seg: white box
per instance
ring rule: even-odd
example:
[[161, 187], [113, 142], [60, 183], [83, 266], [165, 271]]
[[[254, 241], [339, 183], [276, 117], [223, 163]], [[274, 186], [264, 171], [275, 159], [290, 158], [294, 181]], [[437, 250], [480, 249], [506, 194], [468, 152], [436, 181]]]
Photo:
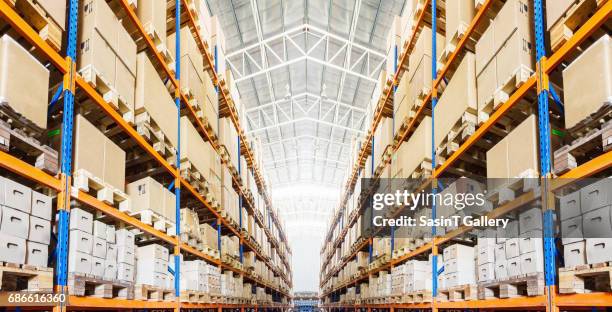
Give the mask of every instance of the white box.
[[612, 205], [612, 184], [612, 178], [606, 178], [589, 185], [585, 187], [580, 190], [580, 204], [582, 212], [584, 213], [606, 206]]
[[50, 221], [31, 215], [30, 214], [28, 240], [30, 241], [37, 242], [43, 244], [50, 244], [51, 226]]
[[542, 233], [539, 231], [523, 233], [519, 239], [519, 250], [521, 254], [533, 252], [538, 250], [543, 251], [543, 242]]
[[92, 254], [94, 257], [101, 258], [106, 258], [107, 246], [107, 244], [105, 240], [101, 238], [94, 236], [93, 239], [93, 247]]
[[17, 237], [0, 232], [0, 261], [9, 262], [19, 264], [24, 264], [26, 260], [26, 240], [22, 238]]
[[520, 256], [508, 259], [506, 264], [507, 266], [507, 272], [509, 277], [521, 275], [521, 260]]
[[477, 260], [477, 264], [480, 266], [487, 263], [494, 263], [495, 261], [495, 249], [496, 245], [494, 244], [486, 244], [480, 245], [481, 240], [479, 238], [479, 244], [477, 248], [478, 249]]
[[165, 274], [157, 272], [147, 271], [142, 272], [142, 271], [137, 270], [136, 275], [136, 283], [139, 284], [149, 285], [154, 286], [161, 287], [165, 287], [166, 279]]
[[515, 238], [510, 238], [506, 240], [505, 245], [506, 255], [506, 259], [514, 258], [520, 256], [519, 242], [519, 238]]
[[107, 232], [106, 234], [107, 229], [107, 225], [101, 221], [95, 220], [93, 224], [93, 233], [94, 237], [96, 237], [106, 240], [106, 238]]
[[112, 260], [113, 262], [117, 262], [118, 254], [117, 246], [115, 244], [109, 243], [107, 242], [106, 260]]
[[495, 278], [500, 279], [502, 279], [508, 277], [507, 262], [506, 260], [499, 260], [501, 261], [496, 261], [495, 266]]
[[474, 284], [475, 282], [475, 270], [468, 270], [464, 271], [460, 271], [451, 273], [447, 273], [446, 276], [447, 276], [446, 285], [448, 288], [461, 285]]
[[51, 221], [52, 207], [52, 198], [48, 196], [32, 190], [31, 192], [32, 196], [31, 209], [31, 214], [37, 217], [47, 220]]
[[106, 228], [106, 241], [109, 243], [116, 243], [115, 225], [107, 225]]
[[117, 278], [117, 265], [116, 261], [112, 261], [108, 259], [105, 260], [104, 279], [109, 280], [116, 280]]
[[31, 202], [32, 198], [31, 189], [28, 187], [16, 182], [6, 178], [3, 178], [4, 183], [1, 185], [4, 199], [3, 205], [19, 210], [26, 213], [30, 213], [32, 204]]
[[572, 218], [580, 216], [582, 212], [581, 210], [580, 197], [580, 191], [576, 191], [574, 192], [560, 197], [560, 219], [563, 221]]
[[544, 272], [543, 254], [543, 250], [538, 250], [528, 253], [523, 254], [520, 256], [521, 262], [521, 273], [526, 274], [540, 272]]
[[468, 270], [475, 271], [475, 260], [473, 256], [471, 257], [465, 257], [453, 259], [452, 258], [444, 261], [445, 272], [450, 273], [458, 272], [459, 271], [464, 270]]
[[587, 263], [586, 254], [586, 243], [583, 239], [582, 241], [577, 241], [563, 245], [564, 263], [564, 267], [569, 268], [574, 267], [579, 265], [583, 265]]
[[120, 261], [117, 265], [117, 279], [120, 281], [134, 282], [134, 266], [126, 263], [121, 263]]
[[49, 246], [46, 244], [42, 244], [37, 242], [27, 241], [26, 244], [27, 251], [26, 258], [26, 264], [44, 267], [48, 267], [48, 252]]
[[474, 248], [472, 247], [459, 244], [454, 244], [444, 249], [443, 254], [445, 261], [448, 259], [462, 259], [467, 258], [474, 259]]
[[166, 261], [168, 260], [168, 256], [169, 252], [167, 248], [157, 244], [151, 244], [141, 247], [137, 247], [136, 253], [137, 259], [162, 259]]
[[611, 212], [612, 206], [606, 206], [601, 208], [595, 209], [584, 213], [582, 217], [582, 225], [583, 233], [585, 238], [612, 238], [612, 233]]
[[97, 258], [99, 257], [92, 256], [92, 263], [91, 274], [95, 276], [100, 278], [104, 276], [105, 268], [105, 261], [107, 261], [103, 258]]
[[562, 242], [564, 245], [579, 241], [584, 241], [584, 235], [582, 229], [583, 223], [583, 219], [582, 214], [578, 216], [561, 221], [561, 232]]
[[519, 226], [520, 234], [531, 231], [538, 230], [542, 231], [542, 211], [540, 208], [534, 207], [523, 212], [519, 214]]
[[2, 206], [2, 219], [0, 225], [0, 232], [24, 239], [28, 239], [29, 229], [29, 223], [30, 219], [28, 214], [22, 211], [7, 207], [8, 206]]
[[165, 260], [157, 258], [148, 258], [150, 257], [144, 258], [138, 257], [137, 262], [136, 260], [137, 265], [136, 266], [137, 272], [142, 270], [143, 271], [151, 271], [160, 273], [164, 273], [168, 272], [168, 262]]
[[70, 230], [78, 229], [87, 233], [92, 234], [93, 220], [93, 215], [85, 210], [78, 208], [72, 208], [70, 211], [70, 227], [69, 225]]
[[135, 260], [135, 247], [133, 246], [121, 245], [117, 245], [117, 262], [120, 263], [125, 263], [134, 266]]
[[506, 260], [506, 256], [505, 243], [500, 243], [495, 246], [495, 253], [494, 253], [496, 263], [499, 259], [500, 261], [504, 261]]
[[586, 238], [586, 258], [588, 264], [602, 263], [603, 262], [612, 261], [612, 238]]
[[491, 262], [489, 263], [482, 264], [478, 266], [478, 281], [481, 282], [487, 281], [491, 281], [495, 279], [495, 263]]
[[134, 237], [135, 239], [134, 233], [126, 229], [120, 229], [115, 231], [116, 237], [116, 244], [119, 246], [130, 246], [134, 248], [135, 244]]
[[76, 251], [88, 254], [91, 254], [93, 249], [93, 238], [92, 234], [79, 230], [70, 230], [69, 237], [69, 249], [72, 253], [72, 251]]
[[90, 274], [92, 269], [92, 255], [73, 250], [69, 250], [68, 270], [69, 272], [85, 274]]

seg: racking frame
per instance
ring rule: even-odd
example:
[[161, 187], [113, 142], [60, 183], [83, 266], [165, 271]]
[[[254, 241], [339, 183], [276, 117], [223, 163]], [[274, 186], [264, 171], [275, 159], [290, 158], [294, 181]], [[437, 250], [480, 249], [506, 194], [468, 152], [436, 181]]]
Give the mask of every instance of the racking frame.
[[[56, 278], [56, 292], [67, 294], [68, 235], [70, 212], [70, 201], [74, 199], [118, 221], [138, 229], [172, 246], [175, 259], [174, 272], [180, 272], [180, 253], [185, 252], [223, 269], [242, 275], [246, 281], [265, 288], [290, 300], [291, 296], [288, 290], [276, 287], [207, 255], [180, 241], [180, 194], [182, 187], [200, 202], [217, 220], [219, 240], [221, 233], [221, 225], [240, 238], [240, 262], [244, 246], [255, 253], [257, 261], [262, 261], [291, 288], [291, 275], [284, 274], [259, 252], [255, 246], [245, 239], [240, 229], [236, 229], [209, 204], [180, 174], [180, 126], [181, 108], [185, 107], [191, 117], [196, 117], [195, 111], [180, 88], [180, 58], [176, 59], [174, 74], [168, 67], [127, 0], [117, 0], [128, 18], [136, 27], [139, 36], [144, 39], [147, 49], [159, 63], [175, 89], [174, 99], [177, 110], [179, 143], [175, 166], [171, 165], [110, 106], [95, 89], [76, 73], [76, 54], [79, 0], [69, 0], [68, 4], [66, 57], [64, 58], [40, 37], [38, 33], [12, 8], [4, 1], [0, 1], [0, 16], [20, 35], [36, 48], [63, 76], [62, 93], [63, 99], [62, 133], [60, 154], [61, 164], [59, 175], [53, 176], [5, 152], [0, 152], [0, 166], [14, 173], [57, 192], [58, 230]], [[84, 192], [71, 188], [74, 103], [77, 87], [168, 173], [174, 178], [173, 182], [176, 199], [176, 234], [172, 236], [153, 228]], [[283, 243], [286, 252], [291, 253], [284, 232], [276, 213], [272, 208], [260, 170], [257, 166], [253, 152], [246, 140], [245, 133], [241, 126], [230, 94], [214, 70], [217, 60], [212, 58], [198, 31], [196, 21], [186, 0], [174, 0], [175, 10], [176, 52], [180, 56], [181, 7], [185, 7], [189, 27], [205, 59], [205, 65], [227, 109], [238, 134], [238, 155], [245, 155], [247, 166], [253, 170], [258, 189], [265, 198], [268, 226], [256, 212], [254, 203], [248, 199], [240, 177], [232, 174], [232, 180], [238, 187], [240, 210], [239, 225], [242, 226], [242, 204], [246, 201], [248, 210], [265, 231], [270, 243], [278, 249]], [[276, 303], [263, 305], [253, 304], [227, 304], [221, 303], [199, 304], [180, 302], [180, 275], [175, 275], [176, 302], [152, 302], [148, 301], [68, 296], [69, 306], [61, 305], [53, 308], [56, 312], [74, 308], [155, 309], [217, 309], [230, 308], [243, 310], [248, 309], [285, 310], [289, 304]], [[216, 153], [220, 153], [220, 147], [213, 134], [209, 132], [198, 118], [193, 118], [204, 140], [212, 145]], [[276, 225], [281, 241], [276, 240], [269, 229], [272, 221]], [[286, 255], [279, 252], [282, 263], [290, 274], [290, 267]], [[222, 161], [222, 165], [229, 165]]]
[[[432, 56], [432, 87], [419, 106], [415, 115], [405, 129], [396, 134], [392, 151], [396, 152], [401, 144], [407, 140], [425, 114], [426, 106], [430, 103], [432, 123], [432, 175], [420, 188], [432, 183], [433, 191], [437, 188], [436, 180], [471, 147], [532, 89], [536, 88], [538, 107], [538, 127], [540, 158], [540, 171], [542, 186], [541, 196], [532, 191], [526, 193], [488, 213], [489, 217], [501, 216], [541, 197], [543, 204], [545, 279], [545, 294], [541, 296], [456, 302], [439, 302], [435, 300], [437, 292], [437, 246], [471, 230], [465, 225], [442, 236], [436, 236], [435, 227], [432, 228], [432, 241], [385, 265], [324, 292], [321, 298], [336, 294], [341, 290], [367, 280], [370, 274], [389, 269], [430, 250], [434, 258], [432, 262], [432, 295], [434, 299], [431, 303], [399, 304], [344, 304], [334, 303], [322, 305], [334, 311], [388, 309], [392, 312], [396, 309], [429, 309], [434, 312], [440, 309], [498, 309], [519, 308], [535, 310], [557, 311], [561, 308], [591, 308], [612, 306], [612, 293], [558, 294], [556, 288], [556, 246], [554, 240], [554, 198], [552, 192], [570, 183], [571, 179], [587, 177], [612, 167], [612, 151], [608, 151], [556, 178], [551, 175], [551, 155], [550, 126], [548, 104], [549, 90], [548, 75], [572, 52], [597, 29], [609, 20], [612, 13], [612, 1], [607, 1], [578, 29], [568, 41], [549, 57], [546, 56], [544, 11], [542, 0], [534, 0], [534, 15], [536, 50], [536, 72], [514, 92], [505, 103], [501, 104], [487, 120], [449, 157], [439, 166], [435, 165], [434, 122], [434, 108], [438, 98], [438, 87], [462, 51], [466, 49], [467, 43], [488, 10], [497, 0], [484, 0], [481, 4], [465, 33], [441, 69], [437, 68], [437, 61]], [[422, 27], [429, 7], [432, 27], [432, 55], [436, 55], [437, 11], [437, 0], [425, 0], [410, 39], [404, 45], [404, 52], [399, 57], [392, 80], [382, 92], [374, 113], [372, 124], [362, 145], [342, 197], [338, 211], [333, 217], [325, 241], [331, 241], [332, 251], [340, 245], [352, 224], [356, 222], [364, 203], [360, 202], [355, 211], [348, 216], [348, 221], [344, 222], [343, 208], [354, 188], [356, 180], [368, 154], [369, 144], [373, 144], [375, 130], [383, 116], [383, 108], [389, 104], [393, 91], [405, 69], [404, 65]], [[372, 254], [372, 238], [361, 242], [347, 258], [321, 278], [321, 288], [327, 279], [333, 276], [362, 250], [369, 250], [371, 262]], [[327, 267], [334, 253], [324, 254], [321, 268]], [[332, 231], [339, 222], [341, 230], [336, 240], [332, 241]], [[383, 168], [390, 164], [390, 158], [378, 166]], [[372, 178], [379, 178], [372, 163]], [[431, 212], [435, 218], [435, 205]]]

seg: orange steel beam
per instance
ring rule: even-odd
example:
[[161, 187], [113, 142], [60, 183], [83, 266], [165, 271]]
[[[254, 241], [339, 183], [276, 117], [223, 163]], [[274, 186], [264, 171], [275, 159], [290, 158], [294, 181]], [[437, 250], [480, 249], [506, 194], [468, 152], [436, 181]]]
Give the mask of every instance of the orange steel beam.
[[63, 186], [60, 180], [29, 164], [5, 152], [0, 151], [0, 166], [22, 176], [30, 178], [39, 183], [46, 186], [58, 191], [62, 190]]
[[475, 308], [488, 309], [503, 309], [505, 308], [510, 309], [517, 308], [515, 309], [526, 308], [545, 308], [546, 302], [545, 296], [534, 296], [530, 297], [526, 296], [522, 297], [503, 299], [475, 300], [471, 301], [445, 302], [435, 302], [435, 307], [442, 309], [471, 309]]
[[153, 309], [173, 309], [177, 303], [173, 301], [150, 301], [138, 300], [116, 299], [111, 299], [92, 297], [84, 297], [71, 295], [68, 299], [69, 304], [67, 309], [78, 308], [80, 310], [84, 308], [98, 308], [131, 309], [142, 309], [146, 308]]

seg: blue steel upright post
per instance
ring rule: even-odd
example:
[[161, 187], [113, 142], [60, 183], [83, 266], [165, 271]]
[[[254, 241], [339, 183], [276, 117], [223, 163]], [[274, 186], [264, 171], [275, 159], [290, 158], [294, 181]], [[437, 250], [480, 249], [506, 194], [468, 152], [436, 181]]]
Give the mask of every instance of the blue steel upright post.
[[181, 184], [180, 179], [180, 151], [181, 147], [180, 143], [181, 127], [180, 113], [181, 109], [180, 86], [180, 38], [181, 34], [180, 30], [181, 2], [180, 0], [175, 0], [175, 32], [176, 30], [175, 45], [176, 56], [175, 63], [175, 78], [177, 81], [177, 86], [175, 90], [175, 103], [177, 110], [177, 128], [178, 126], [177, 155], [175, 160], [175, 164], [177, 171], [174, 192], [175, 190], [175, 224], [176, 222], [175, 231], [177, 244], [174, 248], [174, 266], [175, 278], [174, 282], [176, 298], [180, 298], [180, 215], [180, 188]]
[[[238, 176], [243, 176], [241, 175], [242, 171], [240, 158], [241, 156], [241, 148], [240, 144], [241, 142], [239, 134], [237, 137], [237, 158]], [[242, 212], [243, 202], [243, 198], [242, 191], [238, 198], [239, 208], [239, 219], [240, 231], [242, 231], [243, 227], [243, 216]], [[244, 252], [243, 247], [243, 243], [242, 238], [239, 243], [239, 250], [240, 262], [243, 263], [243, 257]]]
[[[438, 100], [435, 82], [437, 78], [437, 61], [436, 57], [437, 53], [437, 43], [436, 39], [437, 35], [437, 13], [436, 0], [431, 0], [431, 16], [432, 30], [431, 28], [432, 42], [431, 62], [432, 70], [432, 81], [431, 90], [432, 94], [431, 103], [431, 141], [432, 139], [431, 153], [432, 175], [435, 173], [436, 163], [436, 157], [434, 140], [435, 136], [434, 110]], [[432, 236], [432, 296], [434, 299], [437, 295], [438, 280], [437, 282], [438, 273], [437, 264], [438, 251], [435, 238], [436, 236], [436, 227], [432, 226], [431, 232]], [[432, 182], [432, 192], [434, 200], [432, 204], [431, 217], [432, 220], [436, 218], [436, 206], [435, 195], [437, 191], [437, 181], [436, 177], [433, 177]]]
[[[68, 32], [66, 56], [66, 60], [69, 68], [63, 79], [63, 111], [61, 149], [61, 158], [60, 177], [62, 185], [62, 189], [58, 194], [57, 206], [58, 210], [58, 233], [56, 267], [56, 291], [63, 294], [67, 293], [67, 278], [70, 207], [73, 137], [74, 108], [76, 69], [76, 56], [78, 17], [78, 0], [70, 0], [69, 4], [68, 25]], [[65, 311], [65, 303], [62, 303], [53, 310]]]
[[536, 58], [536, 66], [538, 109], [538, 119], [540, 162], [540, 175], [542, 179], [542, 191], [543, 219], [544, 231], [543, 235], [544, 245], [544, 267], [547, 304], [547, 311], [556, 311], [554, 300], [556, 275], [556, 248], [554, 234], [554, 198], [549, 192], [551, 173], [551, 152], [550, 131], [549, 108], [549, 81], [548, 76], [544, 69], [547, 58], [546, 59], [544, 16], [542, 0], [534, 0], [534, 15]]

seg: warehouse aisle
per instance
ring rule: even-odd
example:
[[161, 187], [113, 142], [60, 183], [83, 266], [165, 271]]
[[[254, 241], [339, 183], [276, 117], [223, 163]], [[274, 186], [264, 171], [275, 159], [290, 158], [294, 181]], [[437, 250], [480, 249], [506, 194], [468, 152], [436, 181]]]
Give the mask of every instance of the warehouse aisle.
[[612, 48], [610, 33], [611, 0], [486, 0], [464, 1], [408, 0], [303, 1], [253, 0], [15, 0], [0, 3], [0, 307], [10, 311], [125, 310], [307, 311], [484, 310], [592, 311], [612, 307], [610, 280], [612, 225]]

